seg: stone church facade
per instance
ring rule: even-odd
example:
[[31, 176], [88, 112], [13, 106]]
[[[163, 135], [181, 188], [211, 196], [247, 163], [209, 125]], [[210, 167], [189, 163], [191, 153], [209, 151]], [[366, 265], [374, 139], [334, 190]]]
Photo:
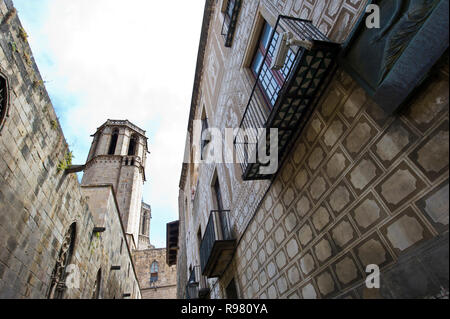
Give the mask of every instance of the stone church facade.
[[[356, 0], [319, 1], [309, 0], [260, 0], [250, 1], [206, 0], [205, 8], [185, 150], [185, 161], [181, 172], [179, 204], [178, 298], [421, 298], [448, 297], [448, 208], [449, 144], [448, 135], [448, 50], [434, 64], [425, 80], [395, 113], [387, 111], [338, 60], [334, 70], [330, 72], [315, 100], [298, 136], [292, 138], [276, 173], [269, 179], [243, 177], [245, 172], [239, 163], [208, 163], [199, 161], [199, 154], [204, 147], [198, 132], [208, 132], [207, 128], [218, 128], [223, 134], [226, 128], [237, 128], [246, 123], [253, 102], [261, 106], [272, 102], [260, 94], [270, 92], [263, 80], [255, 84], [258, 74], [254, 68], [261, 60], [269, 42], [266, 29], [275, 28], [287, 16], [300, 25], [311, 24], [327, 38], [326, 43], [345, 43], [358, 35], [355, 31], [361, 23], [368, 2]], [[376, 265], [380, 270], [381, 288], [369, 289], [365, 284], [368, 265]], [[280, 91], [278, 100], [283, 100], [288, 93]], [[436, 0], [432, 5], [443, 5]]]
[[[151, 207], [142, 202], [143, 185], [145, 181], [145, 166], [148, 149], [145, 131], [126, 120], [108, 120], [95, 132], [90, 152], [84, 165], [73, 165], [71, 153], [29, 47], [26, 33], [21, 24], [11, 1], [1, 0], [0, 5], [0, 225], [0, 298], [50, 298], [67, 299], [82, 298], [123, 299], [139, 299], [143, 297], [142, 290], [150, 280], [151, 260], [138, 256], [143, 251], [152, 251], [153, 247], [150, 243], [150, 229]], [[85, 171], [80, 184], [75, 173]], [[159, 274], [159, 280], [165, 280], [165, 274]], [[177, 272], [173, 266], [168, 273]]]

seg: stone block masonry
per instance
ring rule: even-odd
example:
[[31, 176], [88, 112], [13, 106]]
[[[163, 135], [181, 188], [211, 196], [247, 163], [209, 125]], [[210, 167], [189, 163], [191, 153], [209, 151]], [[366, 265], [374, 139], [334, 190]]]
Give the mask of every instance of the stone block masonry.
[[[9, 84], [8, 99], [9, 111], [0, 132], [0, 298], [44, 298], [48, 296], [54, 270], [64, 237], [75, 222], [76, 228], [71, 262], [79, 271], [78, 287], [64, 289], [63, 298], [95, 298], [97, 290], [99, 298], [120, 298], [129, 294], [130, 298], [141, 298], [141, 293], [121, 222], [111, 186], [81, 188], [75, 175], [66, 175], [57, 168], [70, 152], [49, 97], [47, 93], [17, 15], [4, 19], [13, 9], [12, 1], [0, 0], [0, 71]], [[105, 232], [93, 233], [98, 221], [96, 206], [89, 202], [94, 198], [93, 191], [102, 193], [109, 209], [103, 213]], [[120, 266], [120, 270], [112, 270], [113, 266]]]
[[[156, 249], [138, 250], [133, 253], [133, 256], [140, 284], [143, 299], [176, 299], [177, 295], [177, 281], [176, 279], [177, 275], [176, 266], [168, 266], [166, 262], [166, 248]], [[151, 281], [152, 273], [151, 269], [155, 262], [158, 266], [157, 271], [157, 279], [152, 285]]]

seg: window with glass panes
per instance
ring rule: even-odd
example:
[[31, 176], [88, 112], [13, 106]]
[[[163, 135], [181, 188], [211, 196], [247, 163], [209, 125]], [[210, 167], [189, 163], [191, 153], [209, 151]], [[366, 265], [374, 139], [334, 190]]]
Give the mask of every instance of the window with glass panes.
[[[294, 62], [295, 57], [295, 53], [290, 49], [283, 68], [279, 70], [273, 70], [270, 68], [279, 34], [275, 32], [272, 43], [269, 43], [273, 29], [266, 21], [261, 32], [261, 34], [251, 66], [252, 73], [258, 78], [258, 86], [264, 94], [266, 100], [270, 108], [274, 105], [278, 97], [279, 92], [284, 82], [288, 75], [290, 69]], [[264, 60], [266, 54], [267, 52], [267, 58]]]
[[157, 261], [155, 261], [151, 264], [150, 271], [151, 275], [150, 276], [150, 282], [153, 283], [157, 281], [158, 280], [158, 276], [159, 266]]

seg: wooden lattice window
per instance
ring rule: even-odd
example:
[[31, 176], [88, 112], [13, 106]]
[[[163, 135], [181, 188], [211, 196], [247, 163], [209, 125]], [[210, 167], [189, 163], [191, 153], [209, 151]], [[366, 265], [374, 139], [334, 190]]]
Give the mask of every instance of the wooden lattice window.
[[7, 115], [8, 117], [9, 97], [9, 88], [7, 78], [0, 71], [0, 132], [5, 122]]

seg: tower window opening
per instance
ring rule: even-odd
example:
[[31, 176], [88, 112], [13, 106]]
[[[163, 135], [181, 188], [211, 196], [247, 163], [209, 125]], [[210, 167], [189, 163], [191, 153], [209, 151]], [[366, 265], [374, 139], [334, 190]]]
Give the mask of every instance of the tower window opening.
[[130, 156], [134, 156], [136, 152], [136, 148], [137, 140], [135, 136], [133, 135], [130, 140], [128, 152], [129, 157]]
[[108, 155], [114, 155], [115, 153], [116, 148], [118, 139], [118, 130], [114, 130], [111, 139], [110, 146], [108, 151]]
[[146, 227], [148, 218], [148, 214], [146, 213], [144, 213], [142, 221], [142, 229], [141, 233], [144, 235], [147, 235], [147, 231]]

